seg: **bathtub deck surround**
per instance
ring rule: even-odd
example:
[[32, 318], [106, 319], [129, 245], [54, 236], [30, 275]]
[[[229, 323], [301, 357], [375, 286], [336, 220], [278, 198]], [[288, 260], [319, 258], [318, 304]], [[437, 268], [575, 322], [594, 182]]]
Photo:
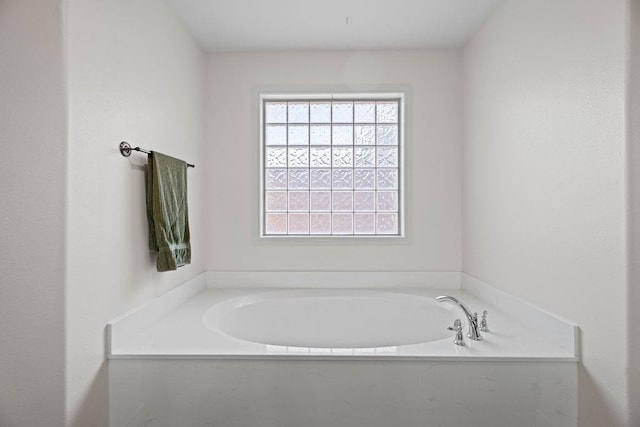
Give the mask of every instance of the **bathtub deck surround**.
[[[203, 274], [109, 324], [110, 417], [113, 426], [143, 426], [155, 418], [166, 425], [201, 424], [273, 427], [305, 425], [311, 427], [334, 425], [375, 427], [440, 425], [454, 427], [464, 425], [577, 426], [577, 395], [578, 327], [460, 273], [412, 273], [212, 272]], [[448, 329], [463, 312], [455, 305], [436, 302], [436, 297], [443, 294], [455, 297], [471, 312], [490, 312], [491, 326], [479, 342], [464, 337], [465, 346], [453, 343], [456, 332]], [[317, 289], [320, 283], [331, 283], [329, 288]]]

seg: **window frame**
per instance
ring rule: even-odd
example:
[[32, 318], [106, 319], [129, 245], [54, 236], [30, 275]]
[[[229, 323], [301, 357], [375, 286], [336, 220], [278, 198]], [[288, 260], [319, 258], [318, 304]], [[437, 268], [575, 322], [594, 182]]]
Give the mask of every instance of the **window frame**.
[[[343, 240], [350, 241], [359, 240], [404, 241], [406, 237], [406, 228], [407, 218], [405, 201], [407, 186], [405, 181], [406, 167], [405, 153], [406, 137], [405, 118], [406, 92], [400, 91], [333, 92], [335, 91], [306, 93], [302, 92], [291, 93], [286, 91], [278, 92], [258, 92], [259, 98], [259, 191], [259, 210], [258, 214], [259, 234], [259, 241], [282, 241], [286, 240], [295, 241], [338, 241]], [[265, 174], [266, 170], [265, 161], [265, 103], [271, 101], [378, 101], [386, 100], [398, 101], [398, 234], [270, 234], [266, 234], [265, 225]]]

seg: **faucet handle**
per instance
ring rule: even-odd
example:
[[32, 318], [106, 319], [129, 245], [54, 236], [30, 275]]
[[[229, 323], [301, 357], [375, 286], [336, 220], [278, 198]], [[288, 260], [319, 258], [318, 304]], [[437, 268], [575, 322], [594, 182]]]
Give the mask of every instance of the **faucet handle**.
[[488, 329], [487, 319], [488, 311], [486, 310], [484, 310], [482, 316], [481, 324], [480, 326], [480, 330], [483, 332], [490, 332], [489, 327]]
[[462, 323], [460, 319], [456, 319], [454, 323], [454, 327], [456, 332], [453, 343], [456, 345], [461, 346], [465, 346], [464, 337], [462, 330], [463, 330]]
[[448, 325], [447, 330], [453, 331], [457, 331], [459, 326], [461, 329], [462, 327], [462, 323], [460, 319], [456, 319], [453, 326], [449, 326]]

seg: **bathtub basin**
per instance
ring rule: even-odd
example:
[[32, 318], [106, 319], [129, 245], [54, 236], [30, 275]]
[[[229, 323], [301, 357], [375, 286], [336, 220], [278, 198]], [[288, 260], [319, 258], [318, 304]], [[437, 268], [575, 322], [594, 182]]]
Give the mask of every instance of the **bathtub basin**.
[[451, 332], [446, 329], [446, 325], [452, 325], [455, 317], [450, 308], [429, 298], [377, 291], [321, 290], [307, 290], [303, 291], [283, 290], [255, 294], [231, 299], [215, 305], [205, 312], [202, 320], [206, 327], [213, 331], [221, 331], [234, 338], [260, 344], [317, 348], [367, 348], [416, 344], [451, 338]]
[[[363, 285], [361, 274], [337, 275], [319, 275], [314, 281], [328, 283], [342, 288], [309, 289], [293, 288], [302, 276], [293, 273], [283, 279], [288, 288], [265, 287], [260, 289], [237, 286], [222, 288], [207, 288], [200, 277], [111, 322], [108, 327], [109, 359], [143, 358], [260, 359], [370, 360], [511, 361], [577, 361], [576, 327], [514, 299], [503, 299], [499, 294], [491, 293], [483, 300], [463, 290], [445, 289], [348, 289], [347, 284]], [[452, 344], [454, 333], [446, 329], [458, 318], [465, 321], [463, 312], [453, 304], [436, 302], [435, 298], [441, 294], [454, 295], [474, 311], [488, 310], [491, 331], [479, 342], [466, 339], [466, 346], [462, 347]], [[401, 275], [396, 278], [396, 286], [403, 283]], [[378, 275], [366, 276], [368, 283]], [[497, 300], [499, 307], [489, 303]]]

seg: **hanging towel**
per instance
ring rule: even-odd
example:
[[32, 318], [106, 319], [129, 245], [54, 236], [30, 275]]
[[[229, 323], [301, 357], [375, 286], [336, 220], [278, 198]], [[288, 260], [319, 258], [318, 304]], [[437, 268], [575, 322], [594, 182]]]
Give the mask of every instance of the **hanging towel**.
[[169, 271], [190, 263], [191, 259], [190, 238], [187, 202], [187, 162], [156, 152], [152, 152], [148, 157], [148, 169], [146, 203], [149, 228], [149, 250], [158, 253], [157, 262], [157, 272]]

